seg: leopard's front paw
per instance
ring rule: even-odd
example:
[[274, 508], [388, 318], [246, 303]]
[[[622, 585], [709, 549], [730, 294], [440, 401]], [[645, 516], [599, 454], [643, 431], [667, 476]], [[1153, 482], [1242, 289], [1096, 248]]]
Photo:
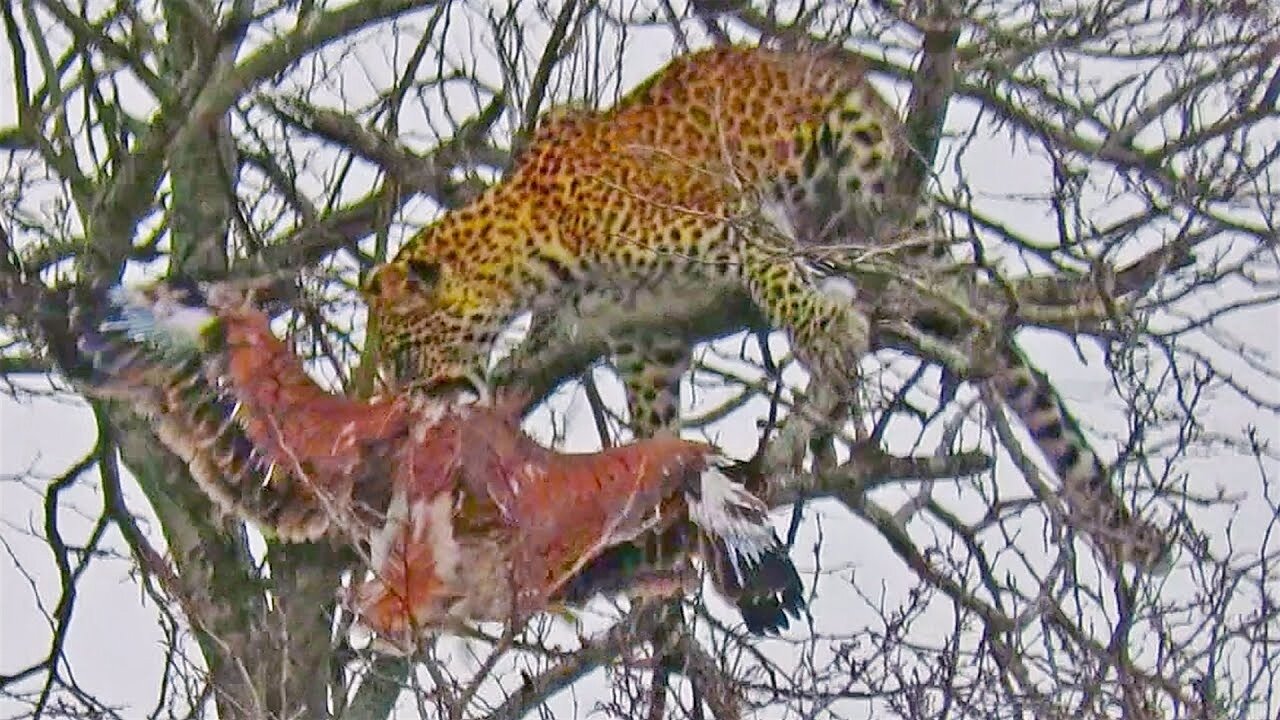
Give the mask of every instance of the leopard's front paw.
[[860, 362], [870, 351], [870, 326], [866, 317], [851, 305], [828, 305], [824, 314], [816, 318], [794, 337], [794, 348], [797, 356], [806, 366], [809, 371], [827, 382], [843, 385], [856, 379]]

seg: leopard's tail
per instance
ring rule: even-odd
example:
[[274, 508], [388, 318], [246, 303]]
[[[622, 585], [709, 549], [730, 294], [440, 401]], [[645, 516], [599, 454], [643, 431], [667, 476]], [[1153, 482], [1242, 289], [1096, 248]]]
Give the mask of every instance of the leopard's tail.
[[1164, 572], [1169, 566], [1171, 547], [1164, 532], [1151, 522], [1133, 514], [1111, 484], [1110, 473], [1089, 445], [1082, 431], [1045, 374], [1033, 366], [1010, 342], [1005, 342], [1001, 369], [985, 382], [1019, 419], [1053, 468], [1062, 485], [1061, 493], [1070, 524], [1084, 533], [1114, 567], [1131, 564], [1150, 572]]

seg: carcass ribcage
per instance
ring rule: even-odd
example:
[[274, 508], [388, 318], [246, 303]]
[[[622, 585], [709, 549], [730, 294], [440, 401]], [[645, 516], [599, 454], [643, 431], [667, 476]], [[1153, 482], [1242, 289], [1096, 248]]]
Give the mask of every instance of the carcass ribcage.
[[541, 609], [586, 562], [607, 549], [655, 526], [684, 516], [682, 488], [705, 466], [711, 447], [670, 437], [648, 440], [598, 453], [568, 455], [544, 448], [520, 431], [518, 405], [509, 401], [496, 407], [447, 405], [397, 396], [393, 399], [364, 402], [328, 394], [309, 377], [299, 360], [271, 331], [265, 316], [254, 310], [223, 312], [227, 392], [238, 401], [236, 420], [264, 456], [299, 479], [334, 513], [343, 514], [363, 484], [390, 485], [380, 528], [368, 528], [371, 578], [355, 589], [356, 608], [364, 623], [379, 633], [394, 633], [412, 625], [431, 626], [451, 614], [456, 619], [520, 620]]
[[404, 399], [364, 401], [328, 393], [307, 374], [298, 357], [272, 333], [265, 316], [258, 311], [240, 310], [223, 314], [226, 348], [225, 353], [227, 390], [238, 403], [236, 419], [256, 445], [276, 463], [305, 477], [315, 477], [318, 481], [350, 483], [369, 451], [382, 451], [377, 445], [405, 436], [409, 417]]
[[[557, 601], [582, 602], [596, 592], [623, 589], [634, 574], [610, 561], [592, 564], [610, 550], [643, 534], [694, 525], [718, 539], [714, 546], [737, 574], [736, 588], [752, 593], [743, 609], [753, 630], [779, 629], [801, 607], [799, 579], [768, 522], [766, 506], [723, 472], [726, 463], [707, 445], [663, 436], [595, 453], [565, 454], [540, 446], [519, 429], [521, 403], [510, 398], [493, 405], [463, 405], [407, 394], [366, 401], [330, 394], [309, 377], [300, 359], [272, 332], [268, 316], [241, 301], [209, 303], [197, 288], [160, 286], [116, 295], [122, 317], [86, 334], [85, 348], [94, 355], [102, 393], [129, 400], [151, 417], [161, 439], [187, 461], [197, 482], [221, 506], [287, 540], [312, 540], [327, 536], [365, 549], [369, 578], [356, 582], [349, 600], [363, 624], [389, 637], [468, 620], [523, 620]], [[771, 570], [780, 561], [788, 572], [781, 575]]]

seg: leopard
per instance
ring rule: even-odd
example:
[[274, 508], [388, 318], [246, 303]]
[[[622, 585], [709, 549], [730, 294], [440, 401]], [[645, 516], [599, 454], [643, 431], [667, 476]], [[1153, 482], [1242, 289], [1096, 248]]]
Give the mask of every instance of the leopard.
[[[867, 61], [841, 48], [794, 49], [730, 44], [678, 56], [607, 109], [596, 111], [575, 107], [543, 120], [507, 175], [464, 206], [451, 209], [411, 237], [392, 259], [372, 269], [363, 287], [370, 321], [394, 376], [423, 390], [484, 382], [487, 357], [498, 337], [520, 313], [556, 308], [594, 294], [631, 299], [659, 287], [658, 296], [677, 301], [681, 293], [721, 288], [747, 294], [771, 327], [786, 332], [794, 355], [814, 376], [855, 384], [861, 361], [872, 352], [870, 320], [850, 300], [850, 289], [805, 247], [816, 238], [854, 236], [925, 271], [951, 252], [933, 203], [904, 197], [893, 182], [899, 165], [913, 152], [907, 129], [894, 104], [874, 86]], [[1155, 569], [1167, 566], [1168, 544], [1161, 529], [1131, 513], [1109, 480], [1109, 473], [1047, 378], [1012, 346], [995, 353], [1002, 365], [985, 380], [1022, 422], [1059, 476], [1069, 524], [1083, 528], [1110, 562]], [[688, 347], [661, 337], [618, 336], [610, 347], [625, 387], [634, 432], [678, 425], [680, 379], [691, 367]]]

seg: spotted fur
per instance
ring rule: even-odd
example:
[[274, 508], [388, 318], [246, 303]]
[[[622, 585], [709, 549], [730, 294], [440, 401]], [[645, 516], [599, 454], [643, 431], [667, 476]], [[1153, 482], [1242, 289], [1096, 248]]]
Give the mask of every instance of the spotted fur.
[[[776, 326], [787, 329], [808, 364], [847, 378], [866, 351], [866, 322], [849, 304], [814, 290], [808, 267], [789, 250], [749, 232], [756, 187], [803, 202], [799, 190], [839, 184], [865, 198], [864, 218], [877, 215], [899, 134], [895, 112], [865, 83], [862, 65], [845, 55], [822, 53], [795, 55], [757, 49], [729, 48], [683, 57], [604, 114], [573, 110], [545, 123], [507, 180], [423, 230], [368, 280], [366, 294], [383, 343], [413, 381], [428, 386], [481, 375], [489, 347], [516, 314], [590, 293], [676, 283], [744, 288]], [[659, 349], [666, 365], [685, 366], [679, 349]], [[654, 368], [652, 355], [634, 363], [635, 368]], [[668, 385], [669, 377], [646, 378], [647, 385]], [[669, 409], [639, 414], [664, 419]], [[636, 406], [656, 396], [644, 389]]]
[[[605, 112], [567, 111], [544, 123], [509, 178], [422, 230], [372, 275], [365, 289], [374, 325], [403, 380], [426, 387], [481, 376], [492, 342], [517, 314], [596, 294], [662, 286], [735, 289], [747, 292], [773, 327], [787, 331], [798, 358], [822, 378], [855, 383], [858, 363], [869, 352], [867, 323], [846, 297], [823, 283], [831, 268], [803, 259], [809, 247], [845, 239], [928, 272], [948, 251], [937, 235], [934, 209], [894, 194], [892, 178], [909, 149], [898, 113], [869, 84], [863, 64], [845, 52], [729, 47], [679, 57]], [[1008, 364], [987, 380], [1015, 410], [1061, 475], [1069, 509], [1116, 560], [1154, 566], [1166, 553], [1158, 531], [1130, 515], [1047, 380], [1013, 350], [1000, 355]], [[614, 341], [637, 435], [674, 424], [680, 375], [688, 368], [688, 349], [647, 338], [621, 337]]]

